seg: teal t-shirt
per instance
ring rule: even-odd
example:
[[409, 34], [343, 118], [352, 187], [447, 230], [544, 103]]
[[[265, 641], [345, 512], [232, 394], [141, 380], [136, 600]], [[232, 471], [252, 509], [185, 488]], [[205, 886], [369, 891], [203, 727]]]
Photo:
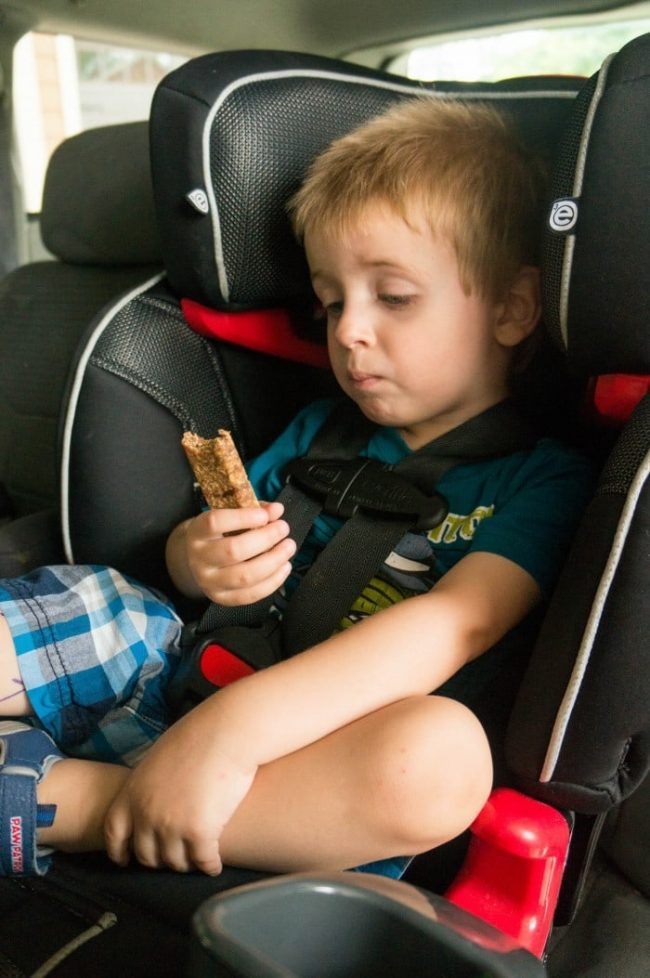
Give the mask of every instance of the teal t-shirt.
[[[406, 534], [359, 597], [342, 626], [411, 595], [429, 590], [438, 579], [468, 553], [481, 551], [497, 554], [515, 562], [535, 578], [545, 598], [550, 594], [572, 536], [591, 489], [593, 478], [590, 465], [582, 456], [555, 439], [543, 438], [532, 448], [504, 457], [451, 468], [440, 481], [437, 488], [448, 501], [449, 511], [443, 523], [432, 531]], [[290, 460], [304, 456], [319, 428], [338, 402], [331, 400], [315, 402], [301, 412], [271, 447], [249, 465], [249, 475], [259, 499], [275, 499], [284, 484], [284, 468]], [[285, 587], [288, 596], [341, 524], [339, 519], [320, 514], [295, 559], [293, 572]], [[360, 455], [394, 464], [411, 452], [395, 428], [378, 428]]]

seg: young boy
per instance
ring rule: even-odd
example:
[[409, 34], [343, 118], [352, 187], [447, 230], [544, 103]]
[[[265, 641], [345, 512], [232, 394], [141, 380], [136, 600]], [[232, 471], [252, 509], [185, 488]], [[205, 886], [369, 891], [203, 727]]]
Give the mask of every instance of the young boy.
[[[382, 860], [381, 871], [399, 875], [411, 855], [438, 845], [463, 831], [482, 807], [492, 784], [491, 756], [485, 733], [472, 712], [457, 699], [431, 694], [501, 639], [548, 594], [589, 489], [588, 466], [560, 443], [546, 439], [509, 457], [455, 467], [439, 483], [450, 511], [440, 528], [406, 536], [333, 636], [306, 651], [216, 692], [166, 731], [165, 688], [178, 660], [180, 622], [165, 600], [106, 568], [51, 568], [21, 580], [0, 582], [3, 707], [14, 716], [33, 714], [49, 734], [10, 722], [0, 732], [0, 858], [4, 872], [44, 871], [44, 846], [77, 851], [105, 846], [111, 859], [124, 865], [132, 852], [145, 866], [219, 873], [223, 862], [264, 870], [336, 869]], [[328, 345], [333, 371], [344, 392], [378, 428], [363, 453], [392, 463], [508, 397], [512, 363], [540, 319], [538, 273], [534, 266], [539, 204], [537, 171], [501, 117], [489, 108], [439, 99], [406, 101], [334, 144], [317, 159], [290, 207], [296, 232], [303, 239], [315, 291], [326, 312]], [[291, 589], [338, 524], [321, 516], [298, 555], [279, 502], [257, 508], [205, 512], [177, 526], [168, 543], [168, 567], [180, 591], [233, 607]], [[303, 455], [332, 405], [322, 402], [301, 413], [282, 437], [249, 468], [258, 497], [275, 499], [287, 461]], [[134, 770], [101, 759], [137, 765]]]

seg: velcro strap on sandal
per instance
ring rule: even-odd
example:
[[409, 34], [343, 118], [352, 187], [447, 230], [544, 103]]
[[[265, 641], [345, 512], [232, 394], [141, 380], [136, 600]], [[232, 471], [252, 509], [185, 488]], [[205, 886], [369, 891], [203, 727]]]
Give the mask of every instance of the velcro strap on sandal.
[[48, 870], [50, 850], [39, 849], [36, 842], [36, 832], [39, 822], [36, 795], [36, 785], [40, 773], [26, 765], [18, 767], [7, 765], [2, 767], [2, 776], [0, 776], [0, 873], [5, 876], [21, 876], [42, 875]]
[[0, 725], [1, 756], [0, 771], [0, 876], [21, 876], [44, 875], [49, 867], [52, 849], [37, 845], [37, 829], [52, 825], [56, 810], [56, 805], [38, 805], [36, 787], [53, 765], [63, 756], [46, 732], [7, 720]]

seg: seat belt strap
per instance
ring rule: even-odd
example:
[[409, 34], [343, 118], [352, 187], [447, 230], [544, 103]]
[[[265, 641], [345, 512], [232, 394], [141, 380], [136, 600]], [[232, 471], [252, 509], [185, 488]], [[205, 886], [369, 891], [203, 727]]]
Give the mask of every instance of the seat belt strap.
[[[375, 512], [355, 514], [320, 554], [292, 596], [284, 616], [285, 655], [301, 650], [329, 635], [400, 538], [417, 522], [413, 515], [385, 518]], [[501, 402], [452, 430], [405, 458], [391, 469], [411, 481], [428, 497], [434, 497], [435, 486], [446, 471], [458, 464], [475, 462], [509, 454], [532, 445], [535, 437], [510, 400]], [[336, 406], [312, 441], [307, 459], [350, 460], [366, 445], [378, 426], [367, 420], [353, 402], [345, 400]], [[273, 595], [254, 604], [233, 608], [211, 604], [198, 623], [191, 626], [192, 638], [228, 626], [263, 627], [274, 599]], [[283, 502], [292, 537], [299, 548], [326, 500], [313, 496], [294, 483], [288, 481], [278, 498]], [[446, 514], [440, 510], [438, 524]]]
[[[366, 444], [376, 427], [355, 408], [353, 417], [348, 410], [347, 402], [341, 402], [328, 417], [310, 445], [309, 456], [316, 454], [323, 457], [342, 460], [354, 458]], [[187, 635], [185, 644], [189, 644], [201, 635], [224, 627], [237, 626], [259, 628], [263, 626], [275, 598], [274, 594], [253, 604], [232, 608], [210, 603], [199, 622], [191, 626], [192, 636]], [[291, 526], [291, 537], [299, 550], [314, 521], [323, 508], [322, 499], [306, 493], [299, 485], [288, 481], [276, 499], [284, 505], [285, 517]], [[341, 416], [345, 408], [345, 419]]]
[[[289, 656], [323, 640], [331, 634], [366, 585], [405, 533], [417, 526], [417, 516], [388, 518], [358, 508], [319, 555], [294, 592], [282, 618], [283, 654]], [[532, 446], [535, 439], [532, 429], [520, 416], [510, 401], [504, 401], [446, 433], [405, 458], [391, 469], [396, 473], [405, 476], [434, 501], [438, 497], [440, 518], [432, 525], [439, 525], [447, 514], [446, 501], [442, 500], [435, 487], [445, 473], [458, 464], [476, 462], [513, 453]], [[340, 424], [343, 417], [339, 415], [335, 423]]]
[[[294, 593], [285, 610], [282, 622], [282, 642], [283, 656], [288, 657], [329, 637], [340, 621], [347, 613], [367, 582], [412, 525], [412, 520], [380, 518], [360, 511], [346, 522], [310, 568]], [[358, 554], [359, 545], [364, 551]]]

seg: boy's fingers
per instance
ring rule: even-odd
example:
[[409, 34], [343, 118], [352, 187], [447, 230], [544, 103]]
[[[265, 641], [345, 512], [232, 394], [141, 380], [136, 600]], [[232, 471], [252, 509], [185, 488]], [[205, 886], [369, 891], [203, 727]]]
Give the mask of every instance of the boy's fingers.
[[226, 586], [214, 583], [203, 588], [206, 596], [215, 603], [231, 607], [254, 603], [274, 593], [284, 582], [291, 572], [292, 566], [290, 562], [285, 562], [262, 579], [248, 585], [239, 584], [231, 586]]
[[226, 567], [241, 564], [259, 556], [271, 553], [273, 548], [288, 537], [290, 531], [289, 526], [284, 520], [278, 520], [267, 526], [250, 529], [244, 533], [220, 539], [212, 545], [217, 564]]
[[223, 866], [220, 854], [218, 841], [205, 842], [189, 844], [189, 850], [188, 854], [192, 864], [195, 868], [204, 873], [211, 876], [217, 876], [222, 872]]
[[161, 867], [162, 861], [157, 838], [151, 831], [140, 831], [134, 833], [132, 844], [133, 853], [138, 862], [148, 868], [156, 869]]
[[294, 541], [289, 538], [282, 538], [267, 549], [253, 554], [249, 557], [220, 569], [220, 575], [215, 576], [215, 581], [221, 583], [224, 588], [247, 588], [263, 582], [294, 557], [296, 547]]
[[109, 811], [104, 824], [104, 835], [107, 854], [112, 861], [121, 866], [125, 866], [129, 863], [130, 851], [130, 845], [133, 829], [133, 824], [129, 810], [123, 806], [113, 806]]
[[246, 507], [234, 509], [211, 510], [196, 518], [201, 521], [203, 531], [209, 535], [217, 538], [221, 536], [266, 525], [271, 518], [267, 507]]
[[188, 854], [186, 845], [182, 839], [177, 836], [169, 840], [161, 840], [159, 845], [161, 864], [177, 872], [186, 873], [192, 870], [193, 866], [192, 862]]

